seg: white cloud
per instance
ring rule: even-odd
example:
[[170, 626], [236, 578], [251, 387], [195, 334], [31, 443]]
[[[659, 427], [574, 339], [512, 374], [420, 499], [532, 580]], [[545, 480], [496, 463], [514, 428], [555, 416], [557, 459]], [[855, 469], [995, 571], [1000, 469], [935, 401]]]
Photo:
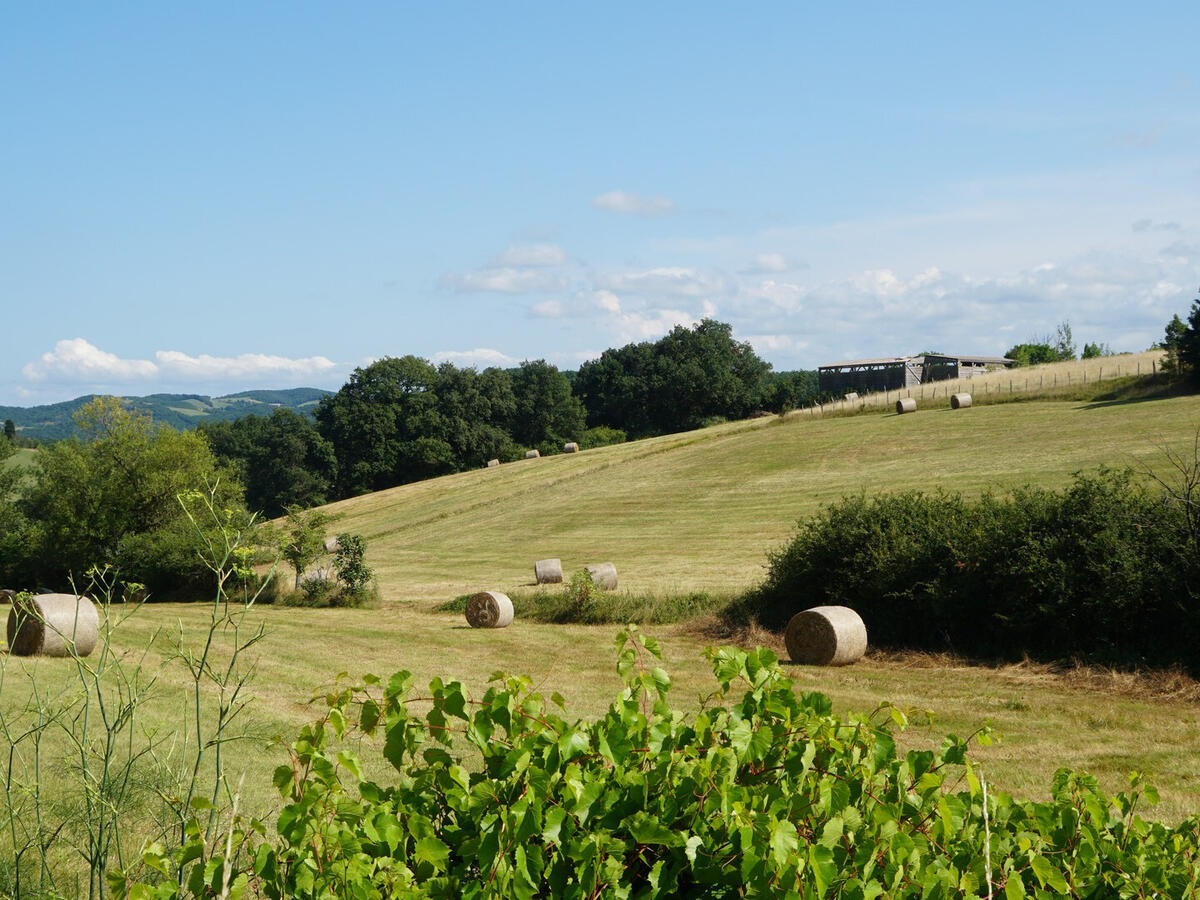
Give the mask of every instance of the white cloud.
[[440, 278], [441, 285], [460, 293], [489, 292], [516, 294], [546, 292], [560, 290], [565, 287], [565, 282], [560, 276], [547, 272], [513, 267], [484, 268], [465, 274], [448, 273]]
[[744, 274], [767, 274], [784, 272], [793, 267], [783, 254], [775, 253], [757, 253], [750, 265], [740, 271]]
[[715, 273], [704, 273], [692, 267], [671, 267], [659, 267], [646, 270], [609, 273], [598, 278], [597, 285], [601, 288], [613, 291], [645, 295], [661, 295], [679, 297], [700, 297], [726, 293], [730, 287], [725, 278]]
[[560, 318], [567, 314], [562, 302], [558, 300], [546, 300], [534, 304], [530, 309], [530, 315], [537, 318]]
[[337, 364], [322, 356], [295, 358], [252, 353], [231, 357], [217, 357], [208, 355], [190, 356], [179, 351], [157, 351], [155, 355], [158, 365], [158, 374], [168, 379], [188, 380], [233, 379], [255, 379], [267, 376], [278, 376], [292, 380], [300, 377], [319, 376], [337, 368]]
[[488, 348], [477, 348], [472, 350], [458, 351], [440, 351], [434, 354], [432, 358], [433, 363], [450, 362], [459, 367], [473, 366], [482, 368], [491, 367], [510, 367], [517, 364], [518, 360], [494, 349]]
[[89, 382], [114, 381], [129, 381], [153, 377], [158, 373], [158, 365], [148, 360], [127, 360], [105, 351], [101, 350], [82, 338], [59, 340], [53, 350], [42, 354], [39, 359], [24, 366], [22, 372], [26, 378], [37, 381], [48, 380], [81, 380]]
[[253, 353], [230, 357], [219, 357], [207, 355], [192, 356], [176, 350], [155, 351], [154, 360], [122, 358], [98, 348], [83, 338], [59, 340], [53, 349], [22, 368], [23, 375], [31, 381], [70, 382], [87, 385], [141, 381], [193, 382], [237, 380], [248, 381], [266, 378], [276, 378], [290, 382], [325, 375], [338, 368], [337, 364], [322, 356], [295, 358]]
[[673, 212], [675, 208], [673, 201], [666, 197], [642, 195], [621, 190], [613, 190], [593, 198], [591, 202], [593, 207], [610, 212], [648, 217], [664, 216]]
[[559, 265], [566, 261], [566, 254], [561, 248], [553, 244], [541, 243], [521, 246], [511, 246], [493, 261], [493, 268], [514, 267], [545, 267]]

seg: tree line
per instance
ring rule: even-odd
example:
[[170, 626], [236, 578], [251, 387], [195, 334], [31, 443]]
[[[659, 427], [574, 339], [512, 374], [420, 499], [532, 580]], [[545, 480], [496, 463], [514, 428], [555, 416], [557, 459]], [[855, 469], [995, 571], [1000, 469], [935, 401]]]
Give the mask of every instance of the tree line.
[[512, 369], [458, 367], [448, 362], [436, 365], [412, 355], [385, 358], [355, 370], [342, 388], [321, 400], [312, 419], [282, 409], [269, 416], [203, 424], [199, 428], [218, 458], [237, 472], [251, 507], [273, 517], [292, 505], [310, 506], [483, 466], [490, 460], [513, 461], [532, 448], [545, 455], [561, 452], [568, 441], [586, 448], [701, 427], [716, 420], [744, 418], [761, 410], [780, 412], [817, 399], [816, 372], [773, 372], [748, 343], [734, 340], [730, 325], [707, 319], [690, 328], [679, 326], [659, 340], [610, 349], [575, 372], [564, 372], [542, 359], [524, 362]]

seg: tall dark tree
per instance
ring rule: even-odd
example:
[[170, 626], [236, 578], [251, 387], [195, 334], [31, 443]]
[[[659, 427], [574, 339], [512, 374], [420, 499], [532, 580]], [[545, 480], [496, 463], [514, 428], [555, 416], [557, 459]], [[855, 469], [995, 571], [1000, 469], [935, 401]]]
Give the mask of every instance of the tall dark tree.
[[6, 419], [4, 423], [4, 436], [8, 441], [13, 442], [16, 437], [16, 428], [12, 419]]
[[447, 362], [437, 367], [434, 386], [436, 417], [431, 423], [437, 431], [429, 436], [442, 441], [448, 447], [450, 471], [455, 471], [482, 466], [491, 458], [509, 458], [512, 454], [512, 442], [507, 429], [515, 410], [512, 380], [506, 371], [491, 367], [480, 374], [471, 368], [458, 368]]
[[1180, 338], [1178, 349], [1178, 355], [1181, 373], [1186, 378], [1194, 382], [1200, 382], [1200, 299], [1195, 299], [1188, 316], [1187, 326]]
[[340, 391], [321, 400], [316, 411], [317, 426], [322, 437], [333, 445], [337, 458], [336, 494], [341, 497], [357, 495], [452, 471], [451, 449], [447, 443], [435, 437], [437, 420], [436, 397], [433, 390], [437, 372], [427, 361], [410, 355], [398, 358], [388, 357], [356, 369]]
[[763, 405], [766, 379], [771, 366], [756, 355], [748, 343], [733, 340], [731, 326], [707, 318], [692, 328], [679, 326], [655, 343], [633, 344], [603, 353], [600, 359], [582, 365], [576, 383], [591, 424], [619, 428], [635, 436], [681, 431], [694, 428], [715, 417], [742, 418]]
[[218, 422], [201, 425], [198, 430], [208, 439], [215, 455], [235, 467], [245, 487], [246, 503], [250, 508], [271, 518], [279, 517], [290, 507], [306, 508], [322, 504], [331, 498], [336, 471], [336, 459], [333, 447], [321, 436], [312, 420], [290, 409], [278, 408], [269, 417], [247, 416], [232, 422]]
[[512, 376], [513, 391], [515, 398], [515, 413], [511, 426], [512, 437], [519, 445], [558, 451], [566, 441], [577, 441], [584, 431], [585, 423], [583, 406], [573, 393], [569, 380], [554, 366], [541, 359], [534, 361], [524, 361]]

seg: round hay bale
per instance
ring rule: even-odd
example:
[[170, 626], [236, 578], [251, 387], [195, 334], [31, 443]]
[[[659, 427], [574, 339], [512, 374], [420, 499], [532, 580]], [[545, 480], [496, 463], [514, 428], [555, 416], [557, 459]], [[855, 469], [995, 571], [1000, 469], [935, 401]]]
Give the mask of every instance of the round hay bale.
[[326, 537], [324, 541], [324, 548], [327, 553], [336, 553], [340, 548], [340, 544], [338, 539], [335, 535], [330, 537]]
[[525, 459], [534, 459], [540, 457], [540, 452], [536, 449], [531, 449], [526, 452], [524, 456]]
[[917, 408], [916, 400], [910, 397], [908, 397], [897, 400], [895, 406], [897, 415], [914, 412]]
[[491, 468], [500, 466], [500, 461], [497, 459], [492, 459], [487, 462], [486, 467]]
[[574, 453], [579, 452], [579, 446], [577, 442], [568, 442], [563, 445], [563, 453]]
[[16, 591], [9, 589], [0, 589], [0, 603], [11, 603], [16, 595]]
[[89, 598], [79, 595], [52, 593], [34, 596], [14, 604], [9, 613], [7, 624], [7, 636], [10, 653], [21, 656], [43, 655], [53, 657], [88, 656], [95, 647], [99, 636], [99, 613]]
[[857, 392], [850, 392], [845, 395], [844, 400], [847, 402], [856, 402], [859, 400], [859, 396]]
[[820, 606], [795, 614], [789, 622], [785, 634], [785, 644], [792, 661], [808, 665], [839, 666], [851, 664], [863, 656], [868, 646], [866, 627], [860, 616], [851, 608], [840, 606]]
[[968, 408], [972, 406], [972, 395], [969, 393], [956, 393], [951, 395], [951, 409]]
[[561, 559], [557, 558], [550, 558], [535, 562], [535, 578], [537, 584], [558, 583], [563, 583], [563, 572]]
[[472, 628], [500, 628], [508, 626], [513, 621], [514, 613], [511, 600], [506, 594], [496, 591], [483, 591], [473, 595], [468, 600], [465, 613], [468, 622]]
[[608, 561], [604, 563], [585, 565], [585, 570], [589, 572], [596, 587], [605, 590], [616, 590], [618, 581], [616, 566]]

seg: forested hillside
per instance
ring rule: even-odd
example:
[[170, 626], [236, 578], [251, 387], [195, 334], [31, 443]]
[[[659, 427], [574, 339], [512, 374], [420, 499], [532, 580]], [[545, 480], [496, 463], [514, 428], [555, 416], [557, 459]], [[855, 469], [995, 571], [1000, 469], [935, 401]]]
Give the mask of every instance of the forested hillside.
[[[275, 408], [285, 408], [310, 413], [322, 397], [330, 392], [315, 388], [303, 387], [285, 390], [250, 390], [219, 397], [196, 394], [156, 394], [139, 397], [120, 397], [127, 409], [150, 415], [155, 423], [168, 425], [179, 430], [191, 429], [204, 422], [230, 421], [250, 415], [269, 416]], [[59, 403], [29, 407], [0, 406], [0, 421], [13, 420], [18, 436], [41, 441], [53, 441], [79, 433], [73, 419], [78, 410], [95, 399], [96, 395], [88, 395]]]

